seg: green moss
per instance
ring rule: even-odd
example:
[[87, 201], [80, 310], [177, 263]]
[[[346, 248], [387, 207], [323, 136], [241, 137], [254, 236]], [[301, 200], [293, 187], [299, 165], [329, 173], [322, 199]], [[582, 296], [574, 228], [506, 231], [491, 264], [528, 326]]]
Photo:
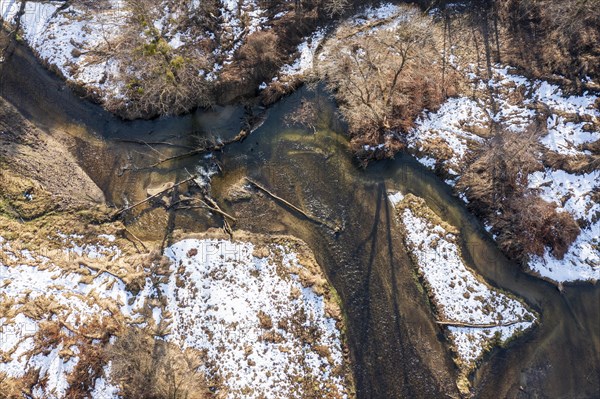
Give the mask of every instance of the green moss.
[[144, 56], [152, 56], [156, 54], [157, 50], [157, 43], [153, 42], [145, 44], [144, 44], [142, 48], [142, 52]]
[[171, 82], [175, 81], [175, 75], [172, 70], [168, 69], [167, 69], [165, 73], [166, 75], [167, 81]]
[[175, 56], [171, 61], [170, 63], [171, 67], [175, 69], [179, 69], [183, 67], [185, 63], [185, 61], [184, 57], [180, 56]]
[[162, 38], [159, 38], [156, 45], [156, 50], [162, 54], [165, 55], [169, 54], [172, 50], [171, 46]]

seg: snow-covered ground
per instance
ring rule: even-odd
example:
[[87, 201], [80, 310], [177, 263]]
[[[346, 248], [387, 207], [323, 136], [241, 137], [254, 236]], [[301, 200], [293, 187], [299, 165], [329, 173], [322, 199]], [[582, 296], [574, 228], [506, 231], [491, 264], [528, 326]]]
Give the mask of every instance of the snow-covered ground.
[[284, 65], [280, 71], [280, 77], [273, 78], [276, 79], [287, 77], [294, 77], [301, 78], [313, 70], [313, 65], [316, 53], [319, 46], [325, 37], [326, 32], [325, 29], [319, 29], [302, 42], [297, 48], [298, 56], [293, 63]]
[[600, 279], [600, 205], [594, 197], [600, 194], [600, 170], [578, 175], [570, 174], [562, 170], [553, 170], [547, 169], [542, 172], [535, 172], [529, 176], [529, 187], [539, 190], [541, 198], [549, 202], [553, 202], [557, 204], [559, 211], [568, 212], [577, 220], [583, 221], [585, 226], [562, 260], [554, 258], [547, 249], [543, 257], [534, 257], [529, 263], [529, 267], [543, 277], [558, 282], [585, 280], [596, 281]]
[[404, 196], [400, 193], [390, 194], [389, 199], [396, 208], [405, 230], [405, 239], [434, 304], [440, 322], [448, 322], [449, 336], [458, 356], [461, 367], [470, 370], [478, 359], [495, 343], [493, 339], [498, 338], [501, 345], [515, 335], [533, 326], [536, 316], [521, 302], [493, 288], [468, 268], [462, 256], [454, 229], [440, 221], [421, 198], [410, 195]]
[[[460, 164], [464, 155], [464, 145], [456, 141], [466, 135], [471, 140], [473, 135], [463, 128], [468, 127], [488, 128], [491, 119], [516, 132], [521, 132], [531, 124], [537, 115], [536, 107], [546, 108], [550, 113], [547, 123], [548, 133], [541, 138], [541, 143], [549, 149], [565, 155], [590, 154], [579, 147], [584, 144], [600, 139], [598, 131], [589, 131], [589, 122], [600, 120], [600, 112], [595, 105], [598, 97], [587, 93], [581, 96], [564, 96], [559, 86], [543, 81], [532, 81], [522, 76], [510, 73], [508, 67], [502, 68], [498, 66], [492, 69], [493, 77], [489, 82], [485, 82], [472, 72], [467, 73], [472, 80], [473, 89], [488, 93], [488, 86], [492, 88], [493, 98], [497, 106], [497, 113], [492, 113], [489, 101], [476, 101], [468, 97], [449, 98], [436, 113], [425, 111], [422, 118], [416, 122], [416, 126], [410, 135], [410, 145], [419, 150], [424, 140], [438, 137], [447, 143], [454, 153], [453, 164]], [[576, 119], [581, 121], [567, 121], [566, 114]], [[478, 97], [487, 98], [486, 94]], [[523, 95], [520, 99], [514, 98]]]
[[[99, 235], [96, 242], [86, 242], [83, 236], [57, 233], [57, 241], [63, 248], [40, 254], [0, 237], [0, 374], [17, 380], [38, 369], [41, 377], [33, 386], [33, 398], [63, 398], [69, 388], [69, 379], [80, 361], [80, 347], [76, 337], [91, 327], [122, 323], [154, 328], [163, 321], [170, 323], [170, 333], [165, 338], [183, 348], [189, 347], [204, 351], [207, 357], [199, 370], [220, 383], [227, 398], [300, 398], [305, 393], [302, 387], [312, 386], [330, 397], [348, 397], [339, 317], [334, 319], [332, 314], [339, 314], [338, 305], [324, 300], [322, 286], [309, 287], [307, 281], [327, 283], [317, 269], [303, 266], [291, 244], [263, 244], [263, 252], [255, 254], [255, 245], [248, 242], [202, 239], [180, 241], [166, 250], [172, 262], [167, 283], [156, 285], [149, 270], [142, 277], [142, 288], [134, 294], [130, 291], [119, 263], [123, 256], [112, 235]], [[118, 384], [112, 380], [110, 361], [91, 387], [92, 399], [120, 398]], [[50, 324], [60, 325], [60, 339], [47, 339]], [[156, 298], [166, 299], [164, 307], [157, 305]]]
[[[49, 346], [43, 345], [44, 328], [47, 322], [57, 322], [62, 325], [61, 332], [65, 337], [71, 337], [76, 332], [93, 323], [101, 323], [103, 319], [126, 318], [134, 318], [143, 305], [147, 289], [135, 298], [127, 289], [123, 281], [108, 273], [99, 272], [83, 266], [84, 261], [103, 259], [107, 261], [114, 261], [120, 255], [109, 246], [110, 238], [100, 239], [98, 243], [83, 247], [72, 242], [79, 237], [64, 236], [66, 246], [62, 254], [66, 262], [73, 256], [81, 257], [82, 264], [79, 270], [68, 271], [54, 264], [46, 255], [40, 255], [26, 249], [18, 249], [0, 236], [0, 296], [2, 304], [0, 311], [0, 372], [11, 378], [22, 378], [28, 373], [39, 370], [39, 379], [33, 387], [34, 398], [64, 398], [69, 385], [68, 378], [79, 361], [77, 345], [64, 347], [66, 339], [61, 339]], [[104, 381], [106, 389], [92, 398], [105, 399], [110, 385]], [[54, 259], [62, 257], [54, 253]], [[41, 382], [46, 378], [45, 384]]]
[[411, 18], [419, 13], [418, 8], [409, 8], [390, 3], [383, 3], [377, 6], [371, 6], [367, 7], [362, 11], [350, 18], [345, 22], [351, 25], [360, 28], [366, 27], [371, 30], [378, 29], [391, 29], [395, 27], [401, 22]]
[[[117, 38], [120, 27], [125, 25], [128, 15], [120, 0], [112, 0], [92, 14], [76, 6], [71, 6], [61, 11], [59, 7], [63, 5], [64, 1], [26, 2], [24, 13], [21, 18], [23, 37], [40, 58], [50, 65], [54, 66], [69, 80], [108, 95], [119, 95], [118, 68], [113, 59], [100, 57], [95, 52]], [[0, 13], [5, 21], [12, 23], [19, 10], [21, 1], [13, 0], [0, 0]]]
[[[67, 80], [95, 93], [102, 100], [123, 99], [127, 90], [129, 68], [119, 59], [130, 54], [119, 55], [118, 50], [122, 45], [124, 31], [135, 22], [135, 13], [125, 0], [108, 0], [94, 4], [79, 4], [75, 2], [63, 8], [66, 2], [50, 0], [46, 2], [26, 1], [24, 13], [20, 19], [24, 39], [45, 63], [56, 68]], [[210, 59], [210, 66], [198, 65], [198, 73], [211, 81], [216, 80], [224, 65], [231, 63], [235, 52], [244, 43], [247, 36], [257, 31], [269, 28], [269, 22], [265, 15], [266, 10], [260, 7], [256, 0], [220, 0], [217, 15], [210, 14], [218, 23], [215, 32], [202, 30], [195, 25], [194, 19], [201, 5], [199, 1], [192, 1], [187, 4], [176, 4], [168, 0], [160, 0], [155, 6], [147, 9], [144, 17], [166, 43], [172, 51], [183, 56], [192, 52], [202, 52], [206, 44], [198, 44], [205, 40], [212, 43], [214, 50], [200, 58]], [[6, 23], [13, 24], [21, 6], [21, 0], [0, 0], [0, 15]], [[140, 36], [153, 40], [154, 33], [140, 26]]]
[[224, 42], [229, 43], [224, 47], [216, 50], [224, 58], [223, 63], [230, 63], [234, 53], [243, 42], [243, 38], [252, 33], [262, 29], [268, 23], [268, 19], [264, 16], [265, 10], [261, 9], [256, 0], [244, 0], [240, 1], [234, 0], [220, 0], [221, 24], [224, 28]]
[[173, 316], [173, 339], [185, 346], [205, 351], [209, 360], [202, 368], [209, 376], [221, 379], [227, 388], [229, 398], [300, 398], [304, 396], [297, 383], [311, 379], [324, 397], [346, 397], [344, 376], [339, 372], [343, 365], [343, 359], [340, 333], [335, 320], [326, 315], [326, 305], [322, 296], [317, 296], [312, 289], [304, 286], [294, 271], [303, 268], [294, 252], [283, 246], [268, 246], [269, 255], [265, 257], [253, 257], [254, 245], [250, 243], [219, 240], [190, 240], [182, 241], [170, 247], [166, 253], [172, 259], [174, 268], [181, 268], [180, 273], [173, 274], [167, 285], [160, 287], [168, 299], [168, 310]]
[[[469, 148], [469, 144], [482, 142], [482, 137], [471, 132], [474, 128], [483, 130], [489, 127], [489, 118], [483, 107], [474, 100], [465, 97], [449, 98], [436, 112], [426, 113], [416, 122], [416, 127], [410, 134], [408, 138], [411, 147], [423, 153], [429, 147], [435, 147], [438, 151], [447, 153], [448, 159], [439, 160], [446, 163], [448, 169], [459, 170], [460, 165]], [[435, 165], [435, 159], [425, 156], [421, 162], [432, 169]]]
[[[540, 142], [548, 149], [564, 155], [586, 155], [590, 152], [580, 148], [582, 144], [593, 142], [600, 139], [600, 133], [589, 129], [590, 121], [600, 122], [600, 112], [595, 105], [598, 97], [591, 94], [565, 97], [559, 87], [543, 81], [532, 81], [522, 76], [510, 73], [508, 68], [495, 67], [493, 71], [493, 78], [488, 82], [482, 81], [476, 73], [468, 72], [473, 88], [480, 92], [479, 101], [469, 97], [457, 97], [448, 99], [436, 112], [425, 111], [409, 135], [409, 146], [418, 151], [423, 151], [426, 142], [434, 139], [441, 140], [453, 153], [447, 162], [451, 167], [462, 166], [469, 141], [481, 141], [492, 120], [515, 132], [522, 132], [534, 121], [538, 113], [535, 107], [547, 109], [550, 113], [547, 123], [548, 134], [541, 137]], [[482, 100], [488, 97], [488, 86], [492, 87], [493, 99], [497, 106], [497, 113], [492, 112], [491, 102]], [[568, 121], [565, 114], [570, 114], [572, 120]], [[480, 133], [473, 133], [474, 128]]]
[[[440, 164], [450, 175], [448, 183], [453, 185], [466, 163], [465, 157], [469, 148], [483, 141], [488, 133], [491, 120], [515, 132], [522, 132], [540, 116], [540, 112], [547, 112], [547, 134], [540, 136], [540, 144], [548, 151], [566, 157], [583, 157], [592, 154], [583, 145], [600, 140], [600, 111], [598, 107], [598, 96], [588, 93], [578, 96], [565, 96], [559, 86], [543, 81], [533, 81], [519, 75], [511, 73], [508, 67], [496, 66], [493, 70], [493, 78], [488, 82], [478, 77], [484, 73], [467, 72], [477, 99], [466, 97], [449, 98], [436, 112], [424, 112], [408, 136], [409, 147], [419, 156], [419, 161], [431, 169]], [[600, 277], [600, 266], [597, 248], [600, 241], [598, 232], [600, 176], [598, 170], [578, 175], [548, 168], [542, 172], [536, 172], [529, 176], [529, 186], [540, 190], [540, 195], [544, 200], [556, 203], [563, 210], [572, 214], [576, 220], [585, 221], [581, 233], [563, 260], [556, 259], [548, 252], [541, 258], [533, 258], [529, 264], [530, 269], [544, 277], [557, 282], [596, 280]], [[489, 97], [491, 91], [497, 112], [492, 112], [493, 107]]]

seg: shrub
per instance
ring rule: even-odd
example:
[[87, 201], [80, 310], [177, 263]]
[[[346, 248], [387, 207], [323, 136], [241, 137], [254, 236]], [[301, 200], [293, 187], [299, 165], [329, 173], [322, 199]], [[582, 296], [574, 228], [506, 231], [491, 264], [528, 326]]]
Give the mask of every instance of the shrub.
[[542, 169], [540, 145], [538, 140], [540, 133], [533, 125], [526, 132], [516, 133], [506, 130], [500, 130], [496, 134], [468, 156], [467, 165], [456, 185], [457, 190], [464, 192], [473, 210], [483, 216], [487, 216], [502, 212], [507, 203], [511, 198], [523, 196], [527, 188], [527, 177], [531, 172]]
[[469, 202], [469, 207], [491, 224], [500, 246], [511, 258], [524, 262], [532, 255], [542, 256], [546, 248], [550, 248], [553, 255], [558, 258], [562, 258], [579, 233], [579, 227], [571, 215], [565, 212], [558, 212], [556, 206], [545, 201], [538, 197], [528, 189], [528, 175], [542, 168], [538, 129], [532, 126], [524, 133], [515, 133], [505, 130], [501, 130], [478, 149], [469, 156], [468, 164], [456, 186], [457, 190], [464, 192]]
[[425, 108], [436, 109], [444, 99], [443, 69], [437, 40], [442, 34], [430, 17], [423, 16], [417, 8], [406, 6], [405, 17], [400, 19], [393, 27], [377, 28], [362, 28], [351, 25], [345, 25], [338, 29], [334, 38], [327, 42], [324, 49], [325, 59], [320, 61], [319, 70], [322, 77], [327, 81], [329, 89], [334, 92], [339, 103], [341, 111], [348, 123], [352, 140], [351, 147], [358, 150], [364, 145], [375, 145], [385, 142], [386, 133], [392, 132], [397, 133], [407, 132], [420, 112]]
[[107, 109], [129, 119], [150, 117], [158, 115], [168, 115], [184, 113], [198, 106], [210, 106], [213, 102], [212, 85], [201, 71], [210, 71], [214, 62], [211, 48], [204, 48], [201, 42], [191, 48], [172, 48], [167, 41], [151, 22], [165, 11], [158, 9], [160, 3], [153, 3], [148, 0], [128, 0], [127, 3], [133, 12], [130, 23], [115, 42], [104, 50], [118, 62], [120, 80], [126, 81], [118, 96], [111, 95], [104, 104]]
[[272, 76], [281, 64], [281, 55], [278, 49], [278, 38], [276, 34], [271, 31], [257, 31], [248, 36], [246, 41], [240, 48], [237, 56], [242, 68], [249, 76], [252, 81], [258, 84]]
[[175, 399], [199, 399], [211, 397], [205, 377], [197, 371], [200, 364], [200, 355], [194, 352], [190, 353], [183, 351], [174, 344], [155, 338], [148, 333], [138, 328], [131, 328], [107, 350], [108, 358], [111, 362], [113, 379], [117, 380], [121, 388], [121, 396], [129, 398]]
[[562, 259], [573, 241], [577, 238], [580, 230], [578, 225], [570, 214], [566, 212], [557, 212], [556, 205], [547, 202], [532, 193], [512, 199], [504, 214], [499, 217], [500, 220], [496, 222], [496, 228], [499, 232], [497, 239], [501, 248], [515, 259], [526, 261], [530, 255], [542, 256], [548, 247], [553, 255], [558, 259]]

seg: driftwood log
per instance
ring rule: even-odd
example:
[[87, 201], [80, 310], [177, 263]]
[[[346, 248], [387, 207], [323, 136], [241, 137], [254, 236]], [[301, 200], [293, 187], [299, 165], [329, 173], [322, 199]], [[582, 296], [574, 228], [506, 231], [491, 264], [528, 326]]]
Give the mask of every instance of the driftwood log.
[[340, 232], [340, 227], [332, 225], [325, 221], [317, 217], [306, 212], [297, 206], [282, 198], [278, 196], [260, 184], [250, 178], [246, 177], [245, 179], [251, 184], [261, 191], [265, 193], [275, 200], [283, 204], [289, 208], [300, 214], [306, 218], [316, 223], [327, 227], [336, 232]]
[[436, 320], [435, 323], [440, 325], [444, 325], [457, 327], [480, 328], [506, 327], [509, 326], [524, 322], [524, 321], [519, 320], [508, 322], [504, 322], [484, 324], [480, 324], [461, 322], [454, 321]]

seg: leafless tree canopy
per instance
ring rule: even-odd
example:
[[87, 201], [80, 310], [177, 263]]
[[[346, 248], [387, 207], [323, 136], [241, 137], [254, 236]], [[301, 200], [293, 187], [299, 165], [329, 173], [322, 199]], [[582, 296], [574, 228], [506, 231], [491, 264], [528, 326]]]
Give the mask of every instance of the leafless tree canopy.
[[600, 52], [598, 46], [600, 42], [600, 3], [596, 0], [518, 0], [500, 1], [496, 0], [495, 5], [498, 23], [503, 28], [501, 33], [506, 38], [502, 47], [504, 60], [527, 69], [531, 73], [544, 77], [558, 74], [572, 80], [576, 89], [586, 76], [598, 79], [600, 75]]
[[355, 26], [344, 26], [337, 31], [335, 40], [326, 50], [326, 59], [321, 63], [320, 72], [327, 82], [331, 90], [335, 92], [342, 112], [349, 124], [355, 144], [377, 144], [383, 142], [383, 134], [387, 132], [399, 133], [408, 130], [416, 117], [424, 108], [435, 109], [443, 99], [442, 80], [441, 53], [438, 49], [436, 39], [441, 34], [430, 18], [421, 14], [417, 9], [407, 7], [405, 17], [391, 28], [357, 30]]

